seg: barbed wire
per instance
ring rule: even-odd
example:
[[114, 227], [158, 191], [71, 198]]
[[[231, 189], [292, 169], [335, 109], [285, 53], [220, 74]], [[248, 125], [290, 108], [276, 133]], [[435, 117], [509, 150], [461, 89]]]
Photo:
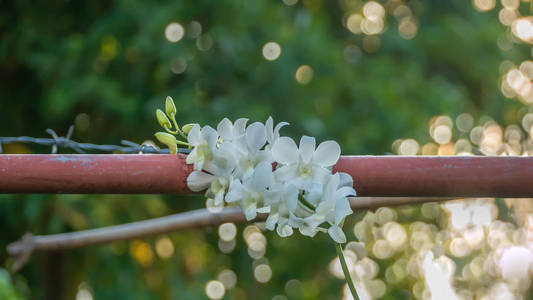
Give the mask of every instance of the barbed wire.
[[[134, 142], [126, 140], [122, 140], [121, 145], [100, 145], [88, 143], [81, 143], [71, 140], [71, 137], [74, 131], [74, 125], [69, 127], [66, 137], [60, 136], [53, 130], [48, 128], [46, 131], [52, 138], [37, 138], [25, 136], [13, 137], [0, 137], [0, 155], [2, 152], [2, 145], [14, 143], [29, 143], [52, 147], [51, 152], [52, 154], [56, 154], [59, 148], [69, 148], [80, 154], [87, 153], [84, 151], [93, 151], [112, 152], [119, 151], [123, 153], [130, 154], [142, 153], [145, 154], [169, 154], [169, 149], [160, 149], [151, 145], [145, 144], [138, 144]], [[190, 149], [178, 148], [178, 153], [186, 154], [190, 152]]]

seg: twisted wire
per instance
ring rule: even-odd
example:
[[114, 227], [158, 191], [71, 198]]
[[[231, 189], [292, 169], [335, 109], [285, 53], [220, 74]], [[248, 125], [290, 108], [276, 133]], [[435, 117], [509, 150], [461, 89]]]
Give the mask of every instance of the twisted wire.
[[[134, 142], [126, 140], [122, 140], [120, 145], [101, 145], [89, 143], [81, 143], [71, 140], [74, 129], [73, 125], [69, 127], [66, 137], [60, 136], [53, 130], [48, 128], [46, 131], [52, 138], [37, 138], [25, 136], [13, 137], [0, 137], [0, 155], [2, 152], [2, 144], [20, 143], [36, 144], [46, 146], [51, 146], [51, 153], [56, 154], [59, 148], [66, 148], [74, 150], [76, 153], [83, 154], [88, 151], [114, 152], [119, 151], [126, 154], [136, 154], [140, 153], [147, 154], [169, 154], [169, 149], [159, 149], [150, 145], [142, 144], [138, 144]], [[186, 154], [190, 152], [190, 149], [178, 148], [178, 153]]]

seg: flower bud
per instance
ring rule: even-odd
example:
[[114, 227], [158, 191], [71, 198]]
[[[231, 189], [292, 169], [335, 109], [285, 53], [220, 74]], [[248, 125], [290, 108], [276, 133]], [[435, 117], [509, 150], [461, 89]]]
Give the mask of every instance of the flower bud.
[[168, 129], [166, 128], [170, 129], [172, 126], [170, 121], [163, 111], [162, 111], [159, 109], [157, 109], [156, 114], [157, 119], [159, 123], [163, 128]]
[[190, 123], [192, 124], [187, 124], [183, 126], [182, 127], [182, 131], [184, 134], [188, 134], [195, 124]]
[[166, 145], [169, 149], [171, 154], [176, 154], [177, 152], [177, 142], [176, 137], [168, 133], [162, 132], [157, 132], [156, 134], [155, 132], [155, 137], [162, 143]]
[[165, 106], [166, 110], [166, 114], [172, 118], [176, 115], [177, 111], [175, 104], [173, 100], [170, 96], [167, 96]]

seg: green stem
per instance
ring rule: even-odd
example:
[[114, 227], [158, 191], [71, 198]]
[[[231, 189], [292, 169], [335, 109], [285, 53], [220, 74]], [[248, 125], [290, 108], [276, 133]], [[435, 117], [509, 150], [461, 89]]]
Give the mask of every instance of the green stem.
[[173, 131], [169, 128], [166, 126], [163, 128], [169, 133], [174, 135], [178, 134], [178, 131]]
[[303, 197], [303, 195], [299, 194], [298, 196], [298, 200], [306, 207], [312, 210], [313, 211], [315, 211], [316, 208]]
[[179, 130], [178, 134], [179, 132], [179, 136], [180, 134], [183, 138], [188, 139], [187, 134], [186, 136], [182, 130]]
[[176, 140], [176, 142], [177, 144], [190, 147], [190, 144], [179, 140]]
[[352, 279], [346, 263], [346, 261], [344, 257], [341, 244], [335, 242], [335, 246], [337, 253], [345, 278], [353, 297], [355, 300], [359, 299], [355, 288], [353, 284], [353, 280]]
[[180, 128], [177, 123], [175, 119], [175, 115], [171, 115], [171, 119], [176, 130], [176, 133], [179, 133], [181, 131]]

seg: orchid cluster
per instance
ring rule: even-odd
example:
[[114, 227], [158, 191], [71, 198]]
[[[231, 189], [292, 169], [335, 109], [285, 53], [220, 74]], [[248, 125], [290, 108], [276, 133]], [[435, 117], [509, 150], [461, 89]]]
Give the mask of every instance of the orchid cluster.
[[[215, 205], [236, 203], [241, 207], [247, 220], [253, 220], [259, 212], [268, 214], [266, 221], [266, 229], [275, 230], [282, 237], [293, 235], [293, 229], [298, 229], [301, 234], [313, 237], [319, 232], [327, 232], [336, 243], [346, 243], [346, 237], [341, 228], [346, 217], [352, 213], [348, 196], [356, 196], [351, 175], [340, 172], [332, 174], [332, 168], [339, 159], [341, 152], [339, 144], [334, 141], [324, 141], [317, 146], [314, 137], [303, 136], [298, 146], [292, 138], [279, 136], [280, 129], [289, 124], [283, 121], [275, 126], [271, 117], [264, 123], [256, 122], [248, 125], [248, 119], [242, 118], [232, 122], [225, 117], [216, 128], [194, 124], [186, 125], [187, 143], [191, 150], [185, 162], [194, 166], [194, 170], [187, 179], [188, 188], [196, 192], [206, 190], [205, 196], [213, 199]], [[173, 143], [172, 139], [162, 140], [160, 132], [158, 139], [166, 144]]]

